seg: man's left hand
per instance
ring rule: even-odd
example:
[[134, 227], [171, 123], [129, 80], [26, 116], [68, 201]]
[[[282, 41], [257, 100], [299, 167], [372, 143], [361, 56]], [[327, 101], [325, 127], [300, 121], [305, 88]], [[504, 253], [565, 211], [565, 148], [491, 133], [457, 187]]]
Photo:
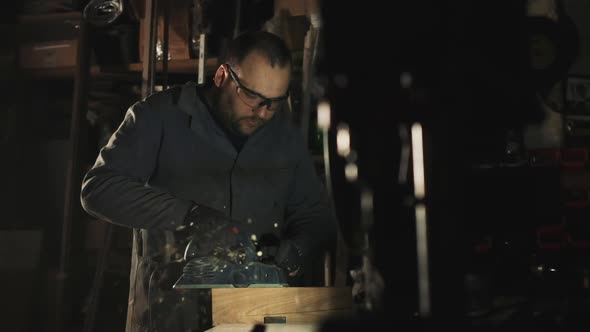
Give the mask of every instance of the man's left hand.
[[278, 266], [287, 272], [289, 276], [293, 277], [297, 275], [301, 272], [303, 261], [302, 253], [298, 246], [292, 241], [288, 240], [281, 241], [281, 243], [277, 252], [275, 259], [277, 266]]

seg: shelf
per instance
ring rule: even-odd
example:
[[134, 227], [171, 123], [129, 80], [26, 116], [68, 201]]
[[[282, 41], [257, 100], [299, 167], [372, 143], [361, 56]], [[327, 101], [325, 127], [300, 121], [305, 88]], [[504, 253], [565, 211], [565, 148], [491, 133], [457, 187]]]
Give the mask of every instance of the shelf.
[[34, 14], [30, 14], [22, 15], [18, 16], [18, 23], [38, 23], [52, 21], [58, 21], [77, 20], [77, 21], [81, 20], [82, 16], [81, 12], [77, 11], [73, 11], [69, 12], [54, 13]]
[[[3, 77], [7, 79], [13, 79], [16, 77], [22, 77], [30, 79], [62, 79], [74, 77], [76, 68], [72, 67], [45, 68], [39, 69], [11, 69], [4, 73]], [[102, 67], [94, 65], [90, 67], [90, 76], [94, 78], [110, 79], [141, 80], [142, 63], [133, 63], [125, 66], [108, 66]], [[198, 71], [198, 59], [189, 59], [187, 60], [176, 60], [168, 62], [168, 74], [192, 74], [196, 75]], [[217, 68], [218, 58], [210, 58], [205, 61], [206, 74], [212, 74]], [[160, 61], [156, 67], [157, 73], [162, 73], [162, 64]]]
[[[105, 67], [95, 66], [91, 66], [90, 76], [94, 78], [111, 79], [122, 79], [137, 80], [141, 79], [141, 75], [143, 68], [143, 63], [133, 63], [123, 66], [103, 66]], [[168, 74], [176, 75], [181, 74], [197, 76], [198, 70], [198, 59], [188, 59], [186, 60], [171, 60], [168, 64]], [[214, 73], [218, 65], [218, 58], [210, 58], [205, 60], [205, 75], [210, 75]], [[156, 64], [156, 73], [160, 74], [163, 70], [163, 65], [161, 61]]]
[[[198, 71], [198, 59], [189, 59], [185, 60], [172, 60], [168, 62], [168, 72], [171, 73], [189, 74], [194, 73], [195, 75]], [[218, 58], [210, 58], [205, 60], [205, 68], [206, 72], [210, 73], [217, 69], [218, 63]], [[134, 63], [124, 67], [127, 71], [134, 72], [140, 72], [144, 69], [142, 63]], [[157, 72], [162, 72], [163, 63], [160, 60], [156, 65]], [[103, 72], [109, 72], [108, 68], [104, 68]]]
[[13, 75], [22, 75], [22, 77], [27, 78], [41, 79], [46, 78], [54, 78], [58, 79], [69, 78], [73, 78], [75, 74], [76, 67], [72, 66], [70, 67], [43, 68], [37, 69], [21, 69], [13, 73]]

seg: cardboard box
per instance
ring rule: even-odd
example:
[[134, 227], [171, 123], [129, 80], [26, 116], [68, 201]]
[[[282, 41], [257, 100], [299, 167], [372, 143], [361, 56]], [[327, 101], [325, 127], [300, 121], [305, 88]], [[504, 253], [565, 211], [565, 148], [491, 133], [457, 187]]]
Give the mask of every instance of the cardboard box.
[[34, 42], [23, 43], [19, 47], [19, 53], [18, 60], [20, 68], [34, 69], [47, 68], [70, 67], [77, 65], [78, 44], [78, 40], [58, 40], [56, 41]]
[[317, 0], [275, 0], [274, 5], [275, 15], [279, 15], [280, 13], [284, 13], [288, 16], [303, 16], [315, 14], [319, 14], [320, 10], [320, 2]]
[[[189, 17], [191, 9], [191, 1], [184, 0], [170, 1], [170, 15], [168, 33], [168, 44], [169, 60], [183, 60], [190, 59], [189, 44], [190, 32], [189, 21]], [[158, 60], [162, 60], [164, 27], [164, 11], [163, 4], [158, 7], [157, 36], [156, 45]], [[145, 37], [145, 25], [148, 24], [144, 15], [140, 20], [139, 41], [139, 56], [140, 62], [143, 62], [143, 46], [149, 44], [149, 35]]]
[[78, 12], [61, 13], [40, 15], [20, 16], [16, 33], [18, 34], [17, 60], [19, 67], [30, 69], [72, 67], [77, 65], [78, 47], [78, 41], [80, 30], [81, 14]]

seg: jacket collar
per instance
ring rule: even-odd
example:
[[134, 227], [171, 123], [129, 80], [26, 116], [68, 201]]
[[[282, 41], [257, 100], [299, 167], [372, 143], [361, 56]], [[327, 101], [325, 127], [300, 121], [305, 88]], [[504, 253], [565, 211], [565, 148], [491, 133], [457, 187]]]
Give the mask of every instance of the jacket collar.
[[[223, 137], [235, 152], [235, 149], [225, 133], [215, 120], [208, 105], [205, 104], [203, 95], [199, 93], [200, 88], [193, 82], [188, 82], [182, 87], [177, 106], [184, 112], [193, 118], [191, 122], [191, 130], [197, 133], [205, 133], [217, 137]], [[260, 145], [264, 141], [274, 140], [269, 136], [273, 133], [279, 133], [281, 125], [290, 120], [289, 116], [285, 110], [280, 110], [269, 123], [249, 137], [243, 149]]]

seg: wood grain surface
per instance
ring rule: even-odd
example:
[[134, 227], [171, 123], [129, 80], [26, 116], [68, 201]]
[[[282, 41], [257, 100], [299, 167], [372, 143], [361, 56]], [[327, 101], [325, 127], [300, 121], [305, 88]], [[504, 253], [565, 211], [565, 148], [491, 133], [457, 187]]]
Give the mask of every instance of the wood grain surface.
[[[260, 324], [265, 323], [265, 318], [276, 319], [285, 319], [287, 324], [293, 323], [300, 324], [312, 324], [320, 322], [322, 319], [336, 315], [349, 315], [352, 311], [352, 293], [350, 287], [288, 287], [284, 288], [224, 288], [212, 289], [212, 312], [213, 326], [224, 324]], [[272, 326], [282, 324], [267, 324]]]

